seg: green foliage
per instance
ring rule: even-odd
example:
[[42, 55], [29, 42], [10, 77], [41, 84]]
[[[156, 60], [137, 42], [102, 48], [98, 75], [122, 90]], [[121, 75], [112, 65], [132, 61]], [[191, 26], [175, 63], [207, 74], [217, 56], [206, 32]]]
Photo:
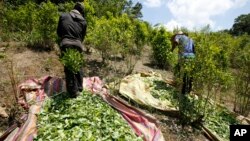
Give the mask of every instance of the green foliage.
[[228, 41], [232, 40], [232, 36], [221, 35], [223, 34], [216, 34], [202, 33], [199, 35], [197, 34], [193, 36], [196, 43], [196, 52], [195, 67], [195, 71], [193, 75], [195, 80], [195, 86], [196, 90], [200, 89], [207, 88], [208, 92], [211, 92], [212, 88], [217, 87], [215, 86], [225, 87], [225, 88], [229, 86], [232, 81], [232, 79], [231, 75], [229, 71], [229, 61], [230, 61], [228, 57], [231, 52], [232, 47], [233, 49], [233, 44], [229, 44], [232, 43]]
[[141, 12], [142, 6], [141, 2], [140, 4], [138, 1], [132, 9], [131, 13], [133, 18], [142, 18], [142, 16], [143, 16]]
[[[162, 101], [166, 100], [170, 102], [173, 107], [178, 107], [181, 112], [181, 118], [180, 123], [183, 125], [191, 125], [197, 127], [198, 127], [202, 124], [203, 124], [222, 138], [226, 140], [228, 140], [230, 131], [229, 130], [229, 126], [232, 125], [239, 124], [239, 123], [235, 118], [226, 108], [219, 106], [214, 103], [214, 101], [209, 98], [197, 97], [199, 96], [193, 95], [183, 95], [177, 92], [173, 87], [168, 85], [162, 80], [157, 77], [146, 77], [141, 80], [145, 81], [150, 89], [150, 92], [154, 98], [156, 98]], [[204, 106], [206, 106], [206, 110], [204, 114], [203, 112]]]
[[38, 137], [35, 139], [39, 141], [44, 140], [80, 140], [84, 141], [107, 140], [130, 140], [128, 141], [143, 140], [134, 134], [130, 126], [124, 120], [120, 114], [103, 101], [100, 97], [87, 92], [82, 92], [84, 93], [75, 99], [68, 99], [63, 95], [58, 96], [53, 99], [47, 100], [46, 104], [39, 116], [38, 123]]
[[154, 29], [151, 34], [151, 45], [153, 49], [153, 56], [157, 64], [161, 67], [167, 68], [171, 66], [173, 66], [174, 60], [175, 58], [171, 51], [171, 41], [170, 43], [171, 34], [169, 32], [168, 33], [164, 27], [159, 27]]
[[134, 30], [134, 40], [136, 41], [134, 41], [138, 49], [138, 53], [141, 54], [141, 51], [144, 45], [147, 44], [150, 33], [150, 29], [148, 28], [147, 23], [143, 22], [139, 20], [134, 20], [133, 23], [135, 27]]
[[83, 56], [84, 55], [75, 49], [66, 49], [66, 52], [63, 52], [62, 56], [60, 60], [64, 66], [65, 66], [71, 71], [74, 73], [77, 73], [81, 68], [84, 63]]
[[6, 57], [6, 54], [1, 52], [0, 53], [0, 60]]
[[[203, 98], [201, 97], [199, 98], [193, 95], [183, 96], [181, 94], [179, 98], [181, 103], [179, 103], [181, 112], [181, 121], [180, 119], [181, 124], [188, 125], [192, 125], [198, 127], [202, 124], [214, 132], [220, 137], [225, 140], [228, 140], [230, 135], [229, 126], [232, 125], [241, 124], [236, 119], [228, 110], [228, 109], [218, 106], [209, 98]], [[206, 107], [206, 109], [205, 113], [202, 113], [204, 107]]]
[[207, 112], [209, 116], [207, 116], [207, 118], [205, 122], [205, 124], [208, 128], [216, 133], [221, 137], [226, 140], [229, 140], [230, 133], [229, 126], [232, 125], [240, 124], [235, 118], [234, 116], [230, 114], [226, 108], [219, 107], [215, 106], [210, 103], [208, 105], [207, 103], [208, 110]]
[[4, 30], [3, 32], [6, 33], [6, 39], [13, 39], [19, 41], [25, 41], [32, 45], [41, 44], [39, 45], [46, 46], [53, 46], [53, 43], [56, 39], [56, 29], [58, 18], [57, 6], [50, 2], [44, 2], [40, 4], [42, 5], [38, 5], [35, 3], [30, 1], [24, 5], [19, 6], [14, 8], [7, 8], [5, 9], [3, 22]]
[[[4, 17], [1, 21], [3, 28], [3, 36], [1, 36], [1, 40], [9, 40], [24, 41], [33, 47], [52, 47], [56, 40], [56, 28], [59, 15], [59, 12], [68, 12], [73, 8], [74, 4], [72, 1], [64, 0], [58, 0], [46, 1], [46, 2], [39, 0], [31, 1], [33, 0], [22, 1], [16, 1], [6, 0], [5, 4], [9, 3], [7, 7], [3, 9], [0, 14]], [[107, 35], [107, 34], [103, 32], [109, 32], [108, 28], [115, 26], [116, 29], [111, 33], [110, 32], [108, 40], [113, 43], [103, 43], [106, 45], [111, 45], [109, 47], [125, 56], [129, 53], [135, 52], [138, 53], [138, 49], [142, 48], [144, 44], [147, 35], [144, 24], [139, 22], [141, 21], [132, 22], [131, 17], [125, 14], [122, 15], [126, 6], [127, 2], [126, 0], [121, 1], [113, 0], [106, 1], [84, 0], [86, 19], [88, 23], [88, 33], [93, 33], [101, 29], [97, 28], [104, 22], [97, 23], [99, 18], [96, 18], [104, 16], [111, 19], [106, 19], [107, 25], [106, 23], [107, 28], [101, 31], [102, 34]], [[87, 38], [86, 42], [87, 46], [96, 46], [94, 37], [90, 34]], [[139, 15], [141, 7], [138, 3], [134, 8], [131, 4], [130, 8], [134, 10], [133, 14]], [[136, 39], [136, 46], [135, 43], [133, 37], [137, 38]], [[113, 16], [117, 16], [121, 16], [117, 18], [113, 18]], [[136, 25], [138, 31], [134, 31]], [[120, 31], [121, 35], [117, 35]], [[101, 48], [108, 47], [105, 46]], [[55, 5], [55, 3], [59, 5]]]
[[234, 22], [233, 26], [230, 30], [230, 32], [234, 35], [242, 35], [246, 33], [249, 35], [250, 35], [250, 13], [248, 14], [243, 14], [237, 17]]
[[[229, 126], [232, 125], [239, 124], [239, 123], [235, 118], [233, 115], [232, 116], [228, 110], [228, 109], [218, 106], [210, 99], [207, 102], [207, 98], [200, 98], [190, 95], [186, 97], [182, 97], [182, 107], [184, 110], [184, 116], [181, 122], [185, 124], [190, 124], [196, 126], [200, 126], [198, 125], [203, 124], [218, 135], [225, 140], [228, 140], [230, 131], [229, 130]], [[205, 105], [206, 107], [206, 112], [202, 114], [201, 113], [202, 109], [200, 108], [204, 108]]]
[[203, 117], [204, 112], [203, 114], [200, 110], [203, 105], [202, 104], [202, 100], [192, 95], [184, 95], [180, 93], [179, 92], [178, 99], [178, 106], [180, 114], [180, 118], [179, 121], [181, 125], [187, 125], [200, 126], [198, 125], [202, 124], [204, 116]]
[[132, 1], [122, 0], [90, 0], [86, 1], [95, 9], [95, 11], [93, 16], [98, 16], [96, 17], [100, 18], [103, 16], [107, 16], [111, 13], [112, 16], [117, 17], [118, 17], [125, 13], [131, 18], [141, 18], [142, 16], [141, 10], [142, 8], [142, 4], [138, 2], [134, 5]]
[[[81, 2], [81, 0], [49, 0], [51, 2], [55, 4], [67, 3], [74, 2]], [[48, 1], [48, 0], [34, 0], [35, 2], [40, 4], [40, 3]], [[83, 1], [84, 0], [82, 0], [82, 1]]]
[[104, 62], [108, 56], [111, 54], [112, 48], [115, 50], [114, 45], [115, 44], [113, 39], [114, 33], [115, 35], [112, 25], [108, 24], [109, 20], [108, 20], [104, 18], [99, 19], [101, 20], [96, 21], [95, 26], [92, 31], [87, 36], [86, 40], [87, 44], [88, 42], [92, 44], [94, 48], [95, 48], [101, 52], [102, 58]]
[[72, 2], [77, 2], [80, 0], [3, 0], [5, 5], [11, 7], [17, 7], [23, 5], [24, 5], [29, 2], [33, 2], [37, 4], [41, 4], [40, 3], [49, 1], [53, 3], [58, 4]]
[[8, 6], [16, 7], [17, 6], [23, 5], [28, 2], [31, 2], [33, 0], [3, 0], [5, 5]]
[[232, 52], [232, 50], [236, 44], [233, 39], [229, 34], [223, 33], [212, 33], [206, 29], [204, 32], [194, 33], [190, 33], [191, 38], [195, 41], [195, 46], [196, 54], [195, 59], [190, 60], [180, 61], [177, 71], [175, 74], [177, 82], [182, 87], [182, 78], [184, 73], [193, 78], [193, 86], [192, 93], [198, 94], [200, 98], [205, 99], [204, 101], [187, 98], [186, 96], [180, 96], [179, 101], [179, 105], [180, 111], [182, 115], [182, 123], [191, 123], [197, 120], [202, 121], [202, 116], [209, 117], [207, 106], [209, 100], [213, 95], [221, 97], [223, 96], [220, 93], [221, 91], [226, 90], [232, 86], [233, 78], [229, 68], [230, 68], [230, 59], [229, 57]]
[[171, 107], [178, 108], [178, 93], [174, 87], [167, 85], [166, 84], [164, 81], [157, 79], [153, 77], [147, 77], [144, 81], [149, 84], [150, 88], [150, 92], [154, 98], [159, 99], [161, 101], [167, 101], [167, 103], [171, 103], [172, 104], [167, 106]]
[[45, 44], [42, 46], [53, 46], [53, 44], [56, 40], [56, 31], [58, 19], [58, 11], [57, 6], [49, 1], [48, 2], [44, 3], [46, 2], [41, 3], [39, 11], [37, 11], [37, 19], [36, 17], [37, 22], [36, 26], [34, 30], [34, 34], [32, 35], [35, 35], [37, 39], [35, 39], [35, 44], [38, 43]]
[[[11, 32], [24, 31], [28, 31], [32, 30], [34, 23], [34, 19], [36, 15], [35, 14], [33, 11], [36, 7], [37, 8], [35, 4], [31, 2], [30, 2], [25, 5], [23, 5], [21, 6], [16, 9], [7, 9], [7, 11], [5, 13], [5, 26], [7, 29], [8, 27]], [[21, 15], [23, 16], [20, 16]]]
[[91, 5], [90, 4], [88, 1], [84, 1], [85, 13], [85, 17], [88, 24], [88, 31], [90, 31], [91, 32], [93, 28], [95, 22], [95, 18], [96, 19], [94, 15], [95, 11], [94, 7]]
[[109, 14], [107, 13], [112, 13], [113, 16], [119, 16], [121, 15], [124, 8], [127, 2], [126, 0], [89, 0], [89, 4], [95, 9], [95, 16], [97, 16], [99, 18], [103, 16], [107, 16]]
[[131, 0], [127, 1], [127, 2], [124, 8], [124, 13], [128, 14], [129, 17], [137, 19], [140, 18], [142, 18], [142, 12], [141, 14], [142, 4], [138, 2], [133, 6], [133, 4], [132, 0]]
[[[221, 98], [220, 92], [223, 88], [225, 89], [230, 87], [230, 84], [232, 84], [232, 76], [228, 69], [229, 65], [227, 65], [228, 60], [227, 55], [228, 57], [228, 50], [226, 49], [230, 48], [230, 46], [224, 45], [224, 41], [227, 40], [226, 36], [221, 37], [215, 34], [210, 34], [209, 32], [207, 33], [203, 33], [197, 34], [193, 37], [196, 43], [196, 55], [193, 74], [192, 72], [191, 76], [195, 79], [193, 81], [194, 86], [193, 90], [197, 93], [201, 94], [202, 97], [206, 97], [206, 100], [207, 100], [211, 97], [213, 92], [214, 92], [215, 95], [219, 95]], [[206, 107], [207, 101], [206, 101], [204, 107], [200, 107], [203, 114], [206, 113]]]
[[234, 107], [235, 111], [246, 116], [249, 114], [250, 110], [250, 66], [250, 40], [248, 35], [245, 35], [240, 38], [241, 43], [239, 47], [235, 51], [235, 60], [234, 58], [235, 64], [235, 69], [236, 67], [235, 76], [235, 103]]
[[38, 8], [38, 6], [32, 2], [28, 2], [27, 4], [19, 6], [20, 7], [14, 8], [5, 8], [3, 14], [3, 32], [6, 33], [5, 36], [6, 39], [10, 38], [16, 40], [27, 41], [28, 39], [29, 34], [31, 33], [33, 29], [36, 24], [36, 11], [33, 10]]
[[95, 25], [92, 32], [90, 33], [89, 34], [86, 40], [86, 42], [90, 42], [95, 48], [101, 52], [102, 57], [104, 61], [109, 57], [113, 55], [121, 53], [120, 54], [125, 57], [127, 54], [135, 52], [136, 48], [134, 48], [134, 27], [131, 20], [130, 21], [129, 17], [125, 14], [121, 16], [116, 18], [111, 15], [109, 15], [109, 20], [104, 17], [100, 19], [95, 21]]
[[61, 12], [68, 12], [72, 10], [75, 4], [74, 2], [70, 1], [71, 2], [63, 3], [59, 3], [58, 6], [58, 11]]

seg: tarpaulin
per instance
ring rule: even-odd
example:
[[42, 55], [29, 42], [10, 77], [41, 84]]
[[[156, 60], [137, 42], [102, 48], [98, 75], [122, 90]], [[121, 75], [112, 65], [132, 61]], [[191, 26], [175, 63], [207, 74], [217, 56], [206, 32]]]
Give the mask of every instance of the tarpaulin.
[[119, 111], [124, 118], [131, 126], [134, 130], [137, 135], [142, 137], [145, 141], [164, 141], [164, 138], [162, 134], [160, 129], [158, 128], [157, 121], [153, 118], [147, 115], [141, 111], [123, 102], [117, 98], [109, 94], [107, 89], [102, 86], [104, 86], [102, 81], [101, 81], [99, 77], [92, 77], [88, 78], [84, 78], [83, 81], [83, 86], [84, 88], [93, 92], [100, 95], [103, 99], [105, 101], [109, 104], [114, 108]]
[[[47, 76], [40, 79], [31, 79], [26, 81], [19, 86], [19, 91], [20, 95], [19, 98], [19, 102], [23, 107], [29, 111], [27, 116], [25, 116], [26, 119], [24, 124], [20, 127], [15, 126], [8, 130], [8, 133], [6, 134], [5, 141], [32, 141], [36, 137], [37, 133], [37, 129], [36, 125], [37, 119], [37, 115], [40, 111], [42, 107], [44, 101], [48, 96], [52, 96], [56, 93], [59, 93], [65, 91], [65, 82], [60, 78], [56, 78]], [[100, 95], [103, 99], [105, 101], [118, 111], [131, 126], [134, 130], [137, 135], [142, 137], [146, 141], [164, 141], [163, 135], [158, 127], [156, 120], [152, 117], [147, 115], [141, 111], [123, 102], [117, 98], [109, 94], [107, 89], [103, 87], [103, 83], [99, 77], [89, 77], [87, 78], [83, 78], [83, 86], [85, 90], [89, 90], [95, 93]]]
[[135, 101], [136, 103], [149, 106], [158, 109], [166, 111], [176, 111], [176, 108], [174, 108], [171, 102], [167, 100], [164, 100], [164, 101], [153, 97], [150, 91], [151, 91], [150, 85], [146, 81], [145, 83], [144, 78], [156, 78], [159, 80], [164, 81], [161, 77], [161, 75], [154, 73], [136, 73], [138, 74], [129, 75], [122, 79], [120, 84], [119, 93], [125, 97], [126, 97]]
[[0, 140], [9, 141], [32, 141], [34, 137], [36, 137], [37, 133], [37, 129], [36, 125], [37, 119], [37, 115], [40, 111], [43, 103], [46, 97], [65, 91], [66, 91], [65, 87], [65, 83], [63, 79], [55, 77], [46, 76], [39, 79], [30, 79], [22, 83], [18, 86], [18, 93], [19, 95], [18, 102], [22, 107], [28, 111], [28, 114], [25, 114], [21, 119], [25, 120], [24, 121], [24, 125], [23, 123], [19, 128], [16, 124], [13, 125], [8, 129], [6, 131], [0, 138]]

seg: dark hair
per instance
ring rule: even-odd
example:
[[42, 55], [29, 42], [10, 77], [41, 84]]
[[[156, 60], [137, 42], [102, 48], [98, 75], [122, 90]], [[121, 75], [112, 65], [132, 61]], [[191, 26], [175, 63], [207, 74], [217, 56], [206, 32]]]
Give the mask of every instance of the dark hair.
[[83, 3], [77, 2], [74, 7], [75, 10], [79, 11], [79, 14], [80, 12], [83, 17], [84, 15], [84, 5], [82, 4]]

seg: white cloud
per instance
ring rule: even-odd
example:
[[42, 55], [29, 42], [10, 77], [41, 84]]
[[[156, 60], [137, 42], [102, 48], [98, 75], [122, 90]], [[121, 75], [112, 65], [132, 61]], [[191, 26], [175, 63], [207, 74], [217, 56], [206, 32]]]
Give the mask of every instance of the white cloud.
[[213, 30], [214, 29], [216, 28], [216, 22], [212, 20], [212, 17], [218, 15], [223, 14], [229, 10], [229, 9], [242, 7], [243, 6], [247, 3], [247, 0], [170, 0], [167, 2], [167, 6], [170, 12], [173, 16], [172, 20], [166, 24], [168, 28], [173, 29], [171, 28], [175, 27], [174, 23], [178, 24], [176, 25], [181, 25], [190, 29], [192, 29], [195, 27], [200, 27], [205, 26], [209, 24]]
[[176, 21], [172, 19], [173, 20], [170, 20], [167, 24], [163, 25], [169, 30], [176, 29], [174, 28], [179, 28], [183, 26], [181, 23], [179, 23]]
[[248, 0], [234, 0], [234, 8], [242, 7], [246, 4]]
[[144, 0], [143, 3], [145, 6], [150, 7], [159, 7], [163, 4], [162, 0]]

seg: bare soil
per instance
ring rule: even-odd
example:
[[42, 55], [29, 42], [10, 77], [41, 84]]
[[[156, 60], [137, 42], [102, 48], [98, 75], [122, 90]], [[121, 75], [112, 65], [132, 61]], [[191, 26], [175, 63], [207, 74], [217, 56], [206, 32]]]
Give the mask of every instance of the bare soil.
[[[49, 51], [51, 52], [32, 50], [26, 47], [25, 47], [23, 43], [10, 42], [8, 43], [0, 43], [0, 101], [0, 105], [8, 115], [8, 118], [4, 118], [0, 116], [0, 134], [16, 121], [22, 113], [20, 110], [23, 110], [16, 104], [15, 99], [14, 90], [11, 83], [11, 77], [14, 77], [16, 86], [22, 82], [28, 79], [37, 78], [48, 75], [62, 77], [64, 77], [63, 68], [59, 60], [57, 51]], [[10, 72], [13, 70], [13, 74]]]
[[[0, 116], [0, 135], [14, 122], [16, 118], [22, 114], [21, 112], [15, 114], [11, 114], [13, 110], [13, 106], [15, 102], [14, 98], [13, 89], [10, 78], [11, 74], [11, 68], [13, 68], [14, 73], [14, 77], [17, 85], [26, 80], [32, 78], [39, 78], [47, 75], [59, 77], [65, 78], [64, 77], [63, 67], [59, 60], [59, 52], [58, 47], [51, 51], [47, 51], [34, 49], [25, 47], [24, 43], [18, 43], [12, 42], [10, 43], [0, 43], [0, 103], [0, 107], [2, 107], [9, 116], [8, 118], [4, 118]], [[162, 70], [156, 66], [152, 63], [151, 51], [149, 47], [145, 47], [142, 54], [141, 58], [132, 58], [131, 64], [131, 70], [127, 64], [129, 62], [118, 57], [114, 57], [114, 59], [109, 61], [109, 65], [104, 65], [98, 53], [94, 51], [90, 54], [85, 54], [85, 66], [84, 68], [85, 76], [97, 76], [101, 77], [104, 81], [109, 82], [116, 80], [118, 80], [130, 72], [134, 73], [139, 72], [146, 72], [153, 71], [159, 73], [166, 79], [172, 79], [173, 75], [171, 71]], [[200, 131], [189, 127], [184, 128], [178, 125], [178, 119], [170, 117], [158, 112], [154, 112], [156, 113], [151, 113], [158, 119], [161, 130], [164, 136], [165, 140], [170, 141], [203, 141], [208, 140]], [[20, 108], [14, 107], [18, 109]]]

